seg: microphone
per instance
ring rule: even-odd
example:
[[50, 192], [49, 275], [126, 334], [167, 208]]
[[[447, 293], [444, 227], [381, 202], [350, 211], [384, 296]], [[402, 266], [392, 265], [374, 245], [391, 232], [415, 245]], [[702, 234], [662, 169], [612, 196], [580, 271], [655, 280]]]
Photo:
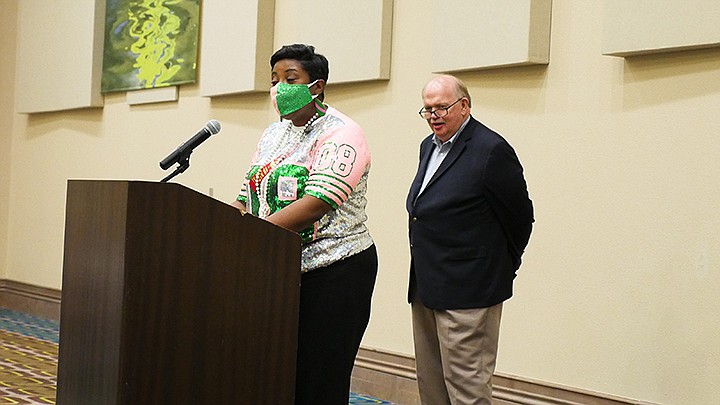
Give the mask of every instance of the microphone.
[[179, 161], [188, 157], [194, 149], [206, 140], [212, 135], [216, 134], [220, 131], [221, 127], [220, 123], [216, 120], [210, 120], [206, 125], [191, 138], [187, 141], [183, 143], [174, 151], [158, 163], [163, 170], [167, 170], [170, 166]]

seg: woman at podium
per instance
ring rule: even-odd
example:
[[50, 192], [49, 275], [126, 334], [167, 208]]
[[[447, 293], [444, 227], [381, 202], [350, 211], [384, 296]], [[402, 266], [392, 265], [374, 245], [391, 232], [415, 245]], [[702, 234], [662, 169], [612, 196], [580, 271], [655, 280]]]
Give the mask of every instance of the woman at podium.
[[365, 224], [366, 190], [370, 164], [370, 154], [362, 128], [346, 115], [325, 103], [324, 90], [328, 79], [329, 65], [326, 58], [308, 44], [285, 45], [271, 56], [271, 100], [280, 118], [264, 130], [234, 206], [240, 210], [299, 233], [303, 242], [302, 249], [299, 332], [296, 377], [296, 404], [331, 404], [344, 405], [348, 403], [352, 368], [363, 335], [369, 320], [371, 299], [377, 272], [377, 255], [373, 241]]

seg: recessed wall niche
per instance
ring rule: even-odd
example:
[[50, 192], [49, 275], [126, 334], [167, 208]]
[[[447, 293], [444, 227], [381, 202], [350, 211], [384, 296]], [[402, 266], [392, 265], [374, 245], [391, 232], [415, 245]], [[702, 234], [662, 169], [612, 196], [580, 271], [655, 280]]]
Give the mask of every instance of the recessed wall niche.
[[90, 107], [99, 107], [103, 105], [103, 98], [100, 91], [102, 72], [102, 56], [105, 9], [105, 0], [34, 0], [18, 2], [17, 68], [16, 73], [15, 106], [17, 113], [34, 113], [66, 110]]
[[431, 35], [418, 39], [420, 45], [428, 47], [432, 57], [432, 72], [453, 72], [549, 63], [550, 32], [552, 0], [454, 0], [449, 8], [447, 0], [432, 0], [432, 8]]
[[[287, 44], [302, 43], [314, 45], [318, 52], [326, 56], [330, 63], [330, 83], [341, 83], [382, 80], [390, 79], [390, 69], [393, 0], [364, 0], [360, 1], [340, 0], [314, 0], [310, 3], [294, 0], [276, 0], [276, 7], [283, 10], [282, 14], [277, 14], [275, 23], [283, 30], [276, 30], [275, 49]], [[266, 80], [269, 80], [269, 66], [265, 60]]]
[[720, 3], [716, 0], [605, 0], [602, 53], [606, 55], [627, 57], [637, 55], [714, 47], [720, 46]]
[[268, 63], [273, 51], [275, 0], [214, 0], [202, 2], [200, 69], [200, 88], [202, 96], [212, 96], [268, 90], [270, 78]]

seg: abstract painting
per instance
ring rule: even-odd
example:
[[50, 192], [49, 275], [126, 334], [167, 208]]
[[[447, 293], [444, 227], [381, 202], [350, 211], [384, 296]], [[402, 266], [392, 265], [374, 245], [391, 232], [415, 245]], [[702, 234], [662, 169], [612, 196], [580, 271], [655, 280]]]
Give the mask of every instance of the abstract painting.
[[103, 93], [162, 87], [195, 82], [198, 41], [200, 0], [106, 0], [106, 12], [102, 88]]

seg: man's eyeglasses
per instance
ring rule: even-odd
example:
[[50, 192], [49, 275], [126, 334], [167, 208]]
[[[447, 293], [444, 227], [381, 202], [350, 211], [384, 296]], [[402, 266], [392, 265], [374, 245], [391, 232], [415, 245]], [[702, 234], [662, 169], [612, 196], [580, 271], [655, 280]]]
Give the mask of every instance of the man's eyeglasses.
[[438, 108], [434, 110], [430, 110], [424, 107], [417, 113], [424, 119], [430, 119], [434, 113], [435, 117], [441, 118], [447, 116], [449, 112], [448, 110], [453, 106], [463, 99], [463, 96], [448, 106], [444, 107]]

